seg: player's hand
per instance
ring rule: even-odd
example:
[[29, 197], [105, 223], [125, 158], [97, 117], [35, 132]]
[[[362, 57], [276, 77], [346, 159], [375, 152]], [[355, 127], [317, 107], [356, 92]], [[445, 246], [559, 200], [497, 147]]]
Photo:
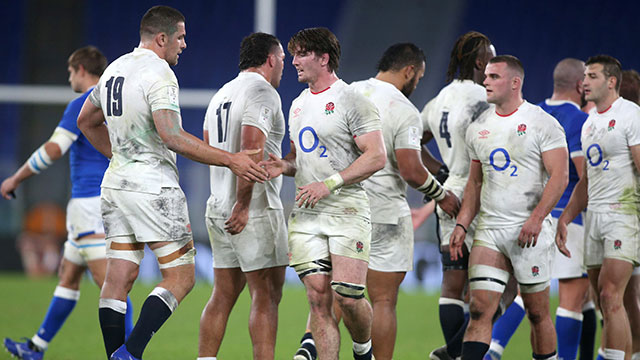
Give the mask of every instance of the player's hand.
[[17, 188], [19, 184], [15, 179], [13, 176], [10, 177], [4, 180], [0, 186], [0, 193], [2, 197], [8, 200], [15, 198], [15, 194], [14, 192]]
[[232, 235], [240, 233], [245, 227], [248, 221], [249, 215], [249, 208], [240, 205], [236, 202], [233, 207], [231, 216], [225, 223], [225, 230]]
[[459, 226], [455, 226], [450, 239], [449, 252], [450, 250], [450, 256], [453, 261], [456, 261], [463, 256], [463, 251], [462, 249], [466, 235], [465, 231]]
[[328, 187], [322, 182], [315, 182], [304, 186], [298, 187], [298, 193], [295, 200], [296, 200], [298, 207], [309, 207], [313, 208], [317, 203], [320, 200], [330, 194]]
[[452, 192], [450, 190], [446, 190], [445, 196], [438, 204], [442, 210], [450, 216], [454, 218], [456, 217], [460, 208], [460, 201], [456, 195]]
[[567, 257], [571, 258], [571, 254], [566, 246], [567, 238], [567, 232], [568, 234], [567, 226], [564, 222], [559, 220], [558, 222], [556, 234], [555, 239], [556, 244], [560, 252]]
[[280, 176], [284, 171], [284, 165], [285, 167], [284, 161], [275, 155], [269, 152], [269, 160], [261, 161], [258, 165], [262, 167], [266, 170], [269, 175], [270, 179]]
[[250, 156], [263, 152], [259, 149], [254, 149], [252, 150], [245, 150], [237, 153], [231, 154], [231, 162], [229, 166], [230, 170], [236, 175], [247, 181], [264, 183], [263, 182], [269, 179], [268, 172], [257, 163], [252, 160]]
[[528, 247], [535, 247], [537, 244], [537, 240], [542, 228], [542, 220], [534, 219], [530, 217], [524, 224], [518, 237], [518, 242], [519, 246], [523, 248]]

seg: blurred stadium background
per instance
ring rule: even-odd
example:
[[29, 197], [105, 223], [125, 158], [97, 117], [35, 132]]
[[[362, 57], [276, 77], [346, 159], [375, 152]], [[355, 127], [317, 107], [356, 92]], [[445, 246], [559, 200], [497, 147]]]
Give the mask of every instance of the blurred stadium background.
[[[552, 71], [555, 64], [567, 56], [585, 60], [588, 56], [603, 53], [617, 57], [626, 69], [640, 69], [640, 1], [561, 1], [449, 0], [445, 1], [411, 0], [345, 0], [299, 1], [292, 0], [172, 1], [163, 3], [180, 9], [186, 17], [187, 47], [174, 70], [180, 83], [183, 123], [185, 130], [200, 136], [206, 105], [217, 88], [237, 75], [238, 43], [253, 30], [274, 33], [285, 46], [292, 34], [305, 27], [326, 26], [340, 38], [342, 49], [339, 76], [349, 82], [374, 76], [376, 63], [383, 51], [392, 43], [410, 41], [423, 48], [427, 57], [427, 72], [411, 99], [420, 110], [445, 84], [444, 79], [451, 48], [456, 38], [466, 31], [476, 30], [489, 35], [499, 54], [513, 54], [522, 60], [526, 73], [523, 96], [532, 103], [542, 101], [552, 93]], [[139, 20], [147, 9], [158, 3], [150, 1], [110, 0], [3, 0], [0, 22], [5, 44], [0, 61], [0, 180], [12, 174], [51, 133], [57, 124], [68, 101], [75, 97], [67, 83], [66, 59], [74, 49], [87, 45], [96, 45], [111, 61], [137, 47]], [[43, 202], [54, 203], [64, 209], [70, 193], [69, 166], [65, 158], [40, 175], [25, 182], [17, 192], [17, 199], [13, 201], [0, 200], [0, 272], [20, 271], [21, 263], [15, 244], [28, 210]], [[209, 259], [205, 256], [208, 244], [203, 218], [206, 200], [209, 194], [208, 167], [179, 157], [180, 179], [188, 199], [194, 235], [200, 245], [199, 274], [211, 279]], [[416, 271], [407, 275], [406, 286], [438, 291], [440, 269], [436, 246], [433, 218], [416, 232]], [[305, 86], [298, 83], [288, 55], [280, 91], [286, 115], [292, 100]], [[294, 193], [293, 182], [288, 179], [281, 194], [290, 209]], [[411, 206], [420, 206], [421, 198], [416, 192], [410, 191]], [[289, 141], [286, 137], [283, 143], [284, 154], [288, 152]], [[153, 277], [152, 267], [147, 272]]]

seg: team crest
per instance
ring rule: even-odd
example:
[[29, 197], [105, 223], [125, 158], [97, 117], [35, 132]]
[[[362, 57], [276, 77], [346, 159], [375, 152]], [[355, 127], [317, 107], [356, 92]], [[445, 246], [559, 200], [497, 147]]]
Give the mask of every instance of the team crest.
[[532, 266], [531, 271], [533, 276], [536, 277], [540, 275], [539, 271], [539, 267], [537, 266]]
[[610, 121], [608, 125], [608, 131], [614, 130], [616, 122], [615, 119], [614, 119], [610, 120]]
[[518, 125], [517, 130], [518, 137], [519, 136], [526, 134], [526, 124], [523, 123], [523, 124]]
[[621, 240], [615, 240], [614, 243], [614, 248], [615, 250], [619, 250], [620, 249], [622, 244]]
[[294, 116], [293, 116], [294, 118], [299, 116], [301, 111], [301, 109], [300, 108], [296, 108], [293, 112]]
[[326, 104], [325, 110], [325, 114], [328, 115], [333, 114], [335, 109], [335, 106], [333, 102], [330, 102]]
[[190, 234], [192, 231], [191, 224], [190, 223], [186, 226], [187, 228], [187, 230]]
[[357, 241], [356, 244], [356, 249], [358, 253], [362, 253], [363, 251], [364, 245], [361, 241]]

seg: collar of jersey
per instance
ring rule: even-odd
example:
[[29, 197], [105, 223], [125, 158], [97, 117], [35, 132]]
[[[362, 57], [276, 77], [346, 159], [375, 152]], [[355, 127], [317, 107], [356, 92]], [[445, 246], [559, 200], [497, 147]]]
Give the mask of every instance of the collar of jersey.
[[133, 51], [135, 53], [146, 52], [154, 55], [154, 56], [159, 58], [159, 56], [152, 50], [144, 48], [139, 47], [135, 47]]
[[613, 108], [622, 98], [620, 95], [608, 108], [601, 112], [598, 111], [597, 108], [594, 107], [594, 111], [595, 110], [597, 114], [601, 115], [605, 114]]

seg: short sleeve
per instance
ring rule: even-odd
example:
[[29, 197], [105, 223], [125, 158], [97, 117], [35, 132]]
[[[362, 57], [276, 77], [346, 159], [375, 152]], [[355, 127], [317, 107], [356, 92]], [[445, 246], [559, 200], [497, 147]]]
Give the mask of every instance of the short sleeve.
[[569, 129], [565, 129], [568, 148], [569, 153], [571, 158], [577, 157], [584, 156], [582, 151], [581, 140], [581, 130], [587, 115], [581, 112], [575, 115], [571, 121], [571, 125]]
[[99, 83], [94, 87], [89, 96], [89, 99], [93, 105], [99, 108], [102, 108], [101, 104], [100, 95], [101, 82], [97, 82]]
[[242, 125], [247, 125], [255, 127], [261, 130], [267, 137], [279, 115], [281, 106], [279, 97], [276, 91], [270, 85], [265, 83], [250, 89], [246, 95], [247, 102], [242, 117]]
[[176, 77], [170, 69], [168, 69], [162, 74], [154, 74], [149, 78], [157, 78], [156, 82], [152, 82], [146, 93], [147, 93], [147, 98], [152, 112], [164, 109], [180, 112], [179, 101], [179, 88]]
[[370, 132], [381, 130], [381, 122], [379, 113], [377, 108], [371, 101], [361, 94], [353, 93], [346, 97], [345, 105], [347, 105], [346, 116], [347, 123], [350, 131], [354, 136], [360, 136]]
[[423, 130], [422, 123], [420, 115], [416, 109], [407, 109], [398, 110], [398, 116], [400, 117], [396, 123], [397, 125], [397, 130], [394, 139], [394, 149], [408, 149], [421, 150], [421, 142]]
[[476, 152], [474, 147], [473, 136], [469, 135], [474, 133], [472, 129], [474, 127], [472, 126], [468, 126], [465, 136], [465, 144], [469, 157], [472, 161], [475, 160], [479, 160], [479, 159]]
[[61, 120], [57, 126], [67, 130], [77, 135], [81, 133], [77, 126], [77, 119], [81, 109], [87, 96], [86, 95], [75, 99], [70, 102], [67, 106], [64, 112]]
[[433, 132], [430, 128], [429, 124], [429, 120], [432, 112], [431, 110], [435, 105], [436, 98], [434, 98], [428, 102], [425, 106], [420, 115], [422, 124], [423, 131], [426, 132], [426, 131]]
[[628, 126], [626, 132], [627, 142], [628, 146], [634, 146], [640, 144], [640, 107], [635, 106], [632, 110], [628, 119]]
[[[539, 146], [541, 152], [545, 152], [554, 149], [558, 148], [567, 147], [567, 142], [564, 129], [555, 118], [548, 114], [544, 113], [544, 119], [542, 119], [542, 126], [539, 128], [541, 133]], [[544, 110], [539, 110], [542, 112]]]

